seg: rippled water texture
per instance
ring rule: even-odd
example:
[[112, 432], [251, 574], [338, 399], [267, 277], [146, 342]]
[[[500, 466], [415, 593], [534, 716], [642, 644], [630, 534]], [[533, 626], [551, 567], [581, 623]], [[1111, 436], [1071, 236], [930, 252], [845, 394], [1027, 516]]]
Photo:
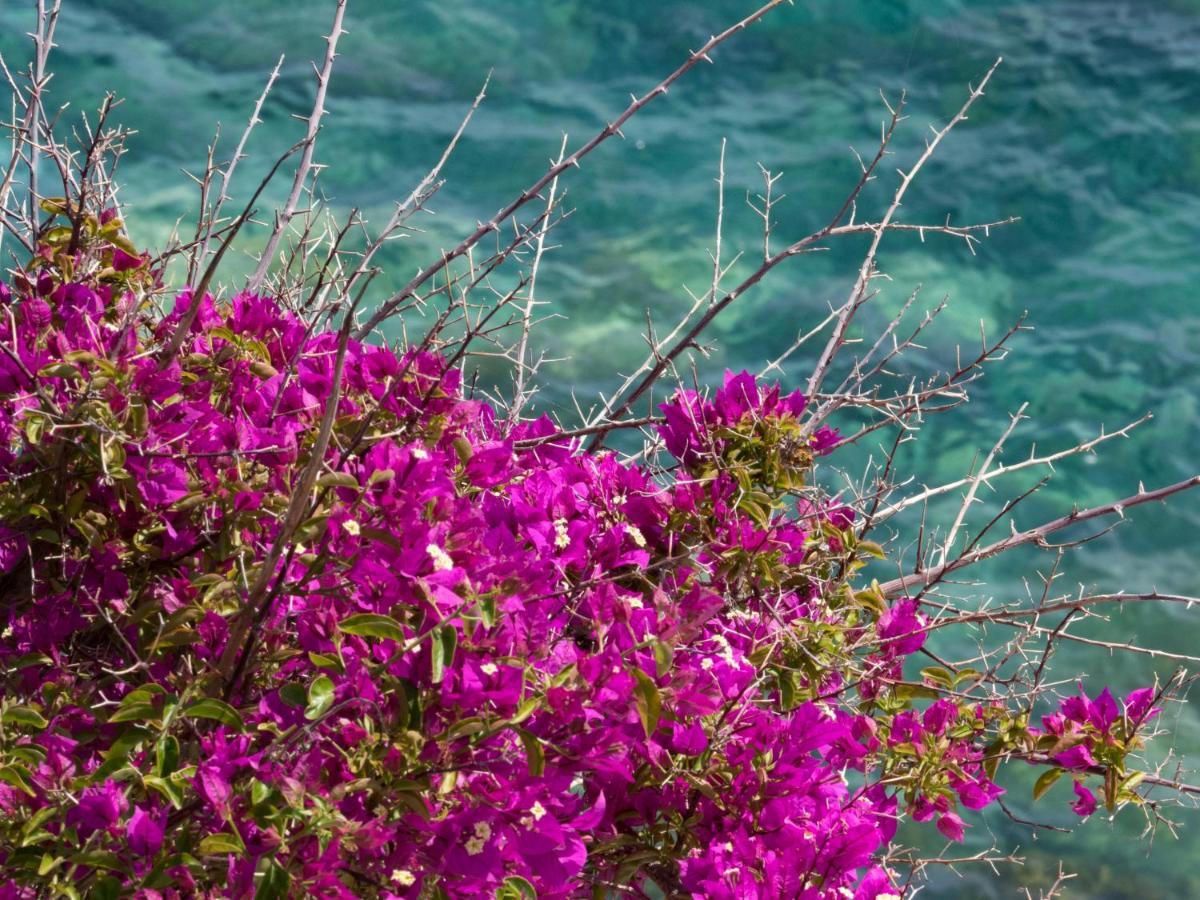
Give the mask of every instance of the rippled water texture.
[[[1094, 459], [1060, 467], [1055, 482], [1025, 506], [1017, 521], [1027, 526], [1078, 503], [1091, 504], [1197, 472], [1200, 323], [1194, 289], [1200, 273], [1200, 3], [1190, 0], [796, 2], [726, 47], [626, 128], [627, 141], [605, 145], [566, 184], [574, 210], [541, 274], [540, 291], [565, 318], [543, 328], [543, 344], [567, 359], [548, 370], [542, 405], [561, 408], [614, 386], [613, 369], [632, 366], [642, 353], [645, 309], [665, 324], [707, 280], [718, 148], [727, 137], [727, 246], [756, 251], [756, 221], [741, 199], [759, 186], [756, 162], [784, 173], [777, 236], [801, 235], [827, 220], [858, 173], [848, 146], [872, 152], [883, 110], [878, 94], [908, 89], [910, 117], [895, 162], [905, 166], [933, 122], [944, 121], [998, 54], [1006, 60], [971, 119], [953, 134], [904, 207], [905, 220], [986, 220], [1019, 214], [1023, 222], [993, 235], [974, 257], [950, 241], [891, 239], [880, 258], [892, 278], [864, 325], [875, 325], [920, 282], [927, 305], [949, 294], [952, 304], [913, 371], [928, 371], [953, 360], [955, 343], [977, 346], [980, 323], [993, 335], [1026, 309], [1036, 331], [1021, 337], [1012, 356], [990, 372], [969, 406], [928, 425], [902, 459], [923, 481], [956, 476], [1000, 434], [1009, 413], [1028, 400], [1031, 419], [1018, 429], [1008, 456], [1065, 445], [1153, 410], [1156, 419]], [[566, 132], [584, 139], [709, 35], [749, 11], [748, 1], [353, 0], [318, 158], [331, 165], [322, 182], [334, 206], [383, 213], [433, 162], [489, 68], [495, 68], [489, 97], [452, 163], [425, 232], [391, 251], [392, 284], [533, 180]], [[328, 27], [330, 3], [317, 0], [66, 0], [52, 96], [93, 110], [104, 88], [126, 97], [119, 116], [138, 132], [121, 172], [137, 238], [158, 243], [196, 198], [180, 168], [199, 169], [215, 122], [230, 148], [276, 56], [288, 53], [284, 74], [251, 149], [259, 166], [301, 133], [289, 114], [308, 109], [309, 63]], [[1048, 885], [1060, 855], [1078, 875], [1069, 894], [1080, 897], [1200, 897], [1200, 812], [1179, 810], [1180, 839], [1160, 831], [1149, 853], [1134, 810], [1113, 827], [1098, 817], [1070, 836], [1030, 833], [997, 814], [974, 826], [968, 851], [1021, 844], [1025, 868], [936, 874], [930, 897], [1009, 897], [1017, 884]], [[858, 244], [796, 260], [730, 309], [713, 334], [720, 344], [699, 371], [711, 379], [724, 367], [757, 367], [849, 289]], [[1146, 512], [1069, 560], [1062, 583], [1200, 593], [1198, 502], [1186, 496]], [[1079, 626], [1078, 632], [1196, 654], [1199, 610], [1141, 608]], [[1056, 658], [1056, 674], [1133, 685], [1173, 667], [1145, 656], [1116, 658], [1075, 645]], [[1070, 825], [1065, 796], [1054, 791], [1034, 811], [1026, 777], [1016, 771], [1008, 779], [1012, 811]], [[1045, 557], [1025, 556], [987, 571], [995, 596], [1010, 599], [1048, 565]], [[1197, 713], [1174, 709], [1166, 719], [1175, 736], [1158, 745], [1200, 758]], [[19, 57], [27, 4], [4, 4], [0, 48]], [[865, 215], [895, 183], [889, 170], [863, 207]], [[812, 356], [786, 374], [798, 383]]]

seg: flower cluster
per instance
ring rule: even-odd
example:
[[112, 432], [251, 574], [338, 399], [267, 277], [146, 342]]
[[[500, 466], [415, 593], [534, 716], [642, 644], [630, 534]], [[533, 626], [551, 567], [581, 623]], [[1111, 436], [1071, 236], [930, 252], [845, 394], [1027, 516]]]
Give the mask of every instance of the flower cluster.
[[1097, 797], [1084, 783], [1089, 775], [1103, 778], [1103, 797], [1106, 808], [1111, 812], [1118, 803], [1132, 799], [1132, 792], [1143, 776], [1141, 772], [1127, 772], [1125, 761], [1128, 753], [1142, 746], [1141, 730], [1161, 711], [1155, 704], [1155, 692], [1151, 687], [1133, 690], [1120, 705], [1106, 687], [1093, 701], [1080, 685], [1078, 694], [1062, 700], [1056, 712], [1042, 717], [1043, 728], [1029, 728], [1031, 735], [1037, 739], [1036, 747], [1055, 765], [1041, 776], [1035, 792], [1040, 796], [1068, 770], [1072, 775], [1075, 800], [1071, 808], [1080, 816], [1090, 816], [1097, 808]]
[[242, 293], [224, 305], [183, 291], [169, 314], [158, 316], [141, 299], [160, 288], [160, 274], [122, 244], [119, 218], [92, 221], [83, 247], [47, 246], [0, 297], [6, 325], [0, 351], [0, 897], [71, 896], [569, 897], [630, 883], [675, 896], [889, 898], [904, 892], [878, 861], [904, 813], [962, 839], [960, 808], [980, 809], [996, 798], [995, 763], [1023, 742], [1056, 739], [1052, 771], [1118, 765], [1109, 745], [1127, 747], [1151, 712], [1144, 694], [1131, 695], [1121, 716], [1107, 699], [1069, 701], [1044, 734], [1019, 727], [1020, 713], [940, 694], [928, 686], [955, 675], [931, 673], [920, 691], [899, 677], [925, 636], [918, 604], [852, 585], [853, 576], [883, 549], [856, 536], [852, 509], [804, 491], [815, 458], [837, 446], [836, 431], [804, 429], [805, 398], [732, 374], [711, 399], [682, 391], [663, 406], [662, 439], [679, 464], [670, 477], [559, 441], [548, 419], [503, 427], [488, 404], [464, 396], [459, 374], [435, 354], [362, 344], [318, 331], [268, 298]]

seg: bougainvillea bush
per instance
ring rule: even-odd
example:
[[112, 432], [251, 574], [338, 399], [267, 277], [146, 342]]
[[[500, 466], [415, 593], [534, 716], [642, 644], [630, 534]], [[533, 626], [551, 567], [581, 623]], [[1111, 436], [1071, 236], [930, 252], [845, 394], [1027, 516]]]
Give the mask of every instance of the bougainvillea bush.
[[[205, 296], [177, 355], [167, 356], [168, 340], [194, 299], [186, 290], [163, 318], [138, 309], [133, 299], [155, 270], [121, 247], [119, 218], [88, 220], [81, 250], [49, 242], [0, 294], [6, 319], [0, 385], [4, 685], [0, 817], [3, 895], [284, 896], [563, 896], [652, 881], [669, 893], [716, 897], [889, 896], [901, 890], [874, 862], [905, 813], [961, 841], [965, 811], [984, 808], [1002, 792], [991, 779], [1002, 754], [1052, 748], [1056, 766], [1074, 772], [1080, 814], [1096, 809], [1091, 783], [1109, 779], [1108, 805], [1125, 799], [1123, 757], [1154, 712], [1149, 688], [1125, 699], [1070, 697], [1040, 732], [1022, 711], [975, 703], [902, 680], [905, 663], [925, 641], [918, 604], [855, 584], [854, 572], [882, 548], [855, 538], [855, 512], [845, 505], [788, 501], [818, 454], [837, 453], [838, 434], [827, 429], [800, 440], [805, 397], [732, 373], [710, 398], [682, 391], [663, 404], [660, 434], [678, 466], [665, 482], [610, 453], [582, 454], [557, 441], [546, 418], [502, 430], [489, 404], [464, 398], [459, 374], [435, 354], [348, 342], [339, 398], [332, 400], [337, 335], [313, 332], [269, 298], [242, 293], [221, 304]], [[307, 516], [269, 570], [268, 589], [249, 607], [244, 599], [276, 552], [283, 516], [329, 402], [338, 406]]]
[[[1010, 697], [980, 689], [1000, 676], [965, 666], [932, 665], [925, 644], [936, 610], [922, 590], [874, 579], [888, 552], [865, 535], [879, 504], [839, 498], [817, 479], [814, 464], [845, 449], [829, 400], [732, 372], [715, 391], [667, 390], [643, 421], [660, 452], [629, 457], [602, 448], [606, 427], [564, 431], [553, 420], [516, 415], [463, 386], [464, 346], [487, 322], [452, 288], [445, 296], [468, 336], [451, 338], [444, 314], [424, 340], [394, 346], [351, 332], [370, 251], [343, 267], [338, 244], [298, 282], [325, 300], [306, 308], [281, 279], [252, 278], [249, 290], [209, 290], [214, 268], [251, 211], [223, 221], [206, 205], [196, 240], [156, 257], [132, 245], [101, 161], [117, 142], [97, 127], [76, 155], [42, 132], [35, 94], [19, 95], [32, 108], [21, 145], [62, 161], [64, 196], [45, 197], [31, 168], [13, 235], [24, 252], [0, 291], [0, 897], [530, 897], [899, 898], [914, 874], [891, 856], [897, 825], [908, 818], [957, 843], [980, 810], [1001, 801], [1000, 764], [1039, 765], [1038, 795], [1064, 777], [1077, 815], [1143, 802], [1131, 760], [1157, 716], [1166, 689], [1147, 687], [1119, 699], [1092, 685], [1060, 700], [1034, 688]], [[484, 280], [446, 267], [493, 230], [486, 226], [442, 261], [451, 286]], [[564, 160], [501, 217], [555, 188]], [[494, 269], [545, 235], [529, 231], [486, 264]], [[222, 201], [237, 157], [203, 187]], [[51, 40], [44, 16], [35, 37], [39, 61]], [[182, 280], [172, 262], [201, 247]], [[306, 183], [314, 127], [295, 184]], [[275, 216], [278, 238], [296, 208]]]

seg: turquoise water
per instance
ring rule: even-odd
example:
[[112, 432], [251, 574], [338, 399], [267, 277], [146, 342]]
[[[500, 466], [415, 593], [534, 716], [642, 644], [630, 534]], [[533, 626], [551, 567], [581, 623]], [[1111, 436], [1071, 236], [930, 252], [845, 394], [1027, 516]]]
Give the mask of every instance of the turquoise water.
[[[798, 2], [739, 37], [626, 127], [626, 140], [602, 146], [565, 184], [574, 213], [561, 227], [539, 278], [540, 293], [562, 317], [542, 330], [544, 344], [565, 360], [546, 370], [543, 407], [569, 409], [569, 397], [592, 398], [640, 360], [646, 308], [663, 324], [689, 304], [683, 285], [702, 291], [708, 279], [719, 146], [727, 138], [727, 247], [756, 248], [756, 220], [740, 199], [759, 185], [756, 162], [784, 173], [777, 236], [799, 236], [826, 222], [858, 174], [848, 146], [872, 152], [883, 110], [878, 95], [908, 88], [910, 120], [897, 145], [900, 166], [919, 149], [927, 123], [945, 121], [997, 55], [1006, 58], [984, 100], [929, 167], [904, 208], [907, 221], [1021, 219], [970, 254], [957, 242], [895, 238], [880, 259], [893, 280], [864, 324], [875, 325], [919, 282], [930, 305], [948, 293], [952, 303], [912, 370], [928, 372], [952, 360], [956, 343], [976, 346], [980, 319], [993, 335], [1026, 309], [1035, 331], [1021, 336], [1007, 362], [991, 369], [970, 405], [930, 424], [902, 460], [923, 481], [957, 477], [1026, 400], [1032, 418], [1015, 433], [1009, 457], [1070, 444], [1153, 411], [1156, 419], [1094, 459], [1070, 464], [1016, 518], [1026, 526], [1078, 504], [1089, 505], [1192, 475], [1200, 442], [1200, 319], [1195, 292], [1200, 266], [1200, 3], [1190, 0], [1043, 2], [959, 1]], [[704, 39], [751, 9], [746, 1], [530, 0], [352, 1], [318, 158], [330, 165], [322, 184], [335, 208], [358, 206], [379, 218], [431, 165], [489, 69], [495, 68], [488, 97], [451, 164], [424, 234], [391, 249], [392, 284], [534, 180], [566, 131], [578, 143], [623, 108], [629, 92], [647, 89]], [[242, 177], [298, 138], [312, 85], [307, 60], [320, 51], [331, 13], [325, 0], [66, 0], [52, 96], [92, 110], [104, 88], [126, 97], [119, 117], [137, 132], [121, 171], [136, 238], [157, 244], [196, 200], [180, 169], [199, 170], [214, 123], [222, 123], [228, 151], [279, 52], [289, 59]], [[1149, 851], [1135, 811], [1114, 825], [1095, 818], [1072, 834], [1038, 837], [996, 815], [973, 828], [971, 850], [1020, 844], [1025, 868], [937, 874], [928, 897], [1013, 897], [1016, 884], [1046, 887], [1059, 857], [1078, 875], [1067, 895], [1110, 898], [1200, 897], [1200, 812], [1183, 809], [1178, 840], [1161, 830]], [[794, 261], [729, 309], [712, 334], [719, 344], [699, 372], [710, 379], [727, 366], [758, 368], [849, 289], [860, 243]], [[1200, 506], [1185, 494], [1164, 508], [1135, 511], [1125, 527], [1070, 558], [1063, 584], [1200, 593]], [[1077, 632], [1195, 654], [1198, 611], [1140, 608], [1081, 626]], [[1129, 687], [1173, 666], [1073, 648], [1056, 658], [1056, 675], [1089, 675]], [[1047, 563], [1030, 554], [987, 571], [996, 597], [1010, 598]], [[1166, 719], [1175, 736], [1159, 744], [1200, 760], [1200, 716], [1174, 708]], [[19, 56], [27, 4], [0, 8], [0, 49]], [[1064, 797], [1054, 793], [1035, 812], [1070, 825]], [[1027, 781], [1011, 779], [1013, 811], [1031, 815]], [[798, 384], [813, 361], [808, 355], [785, 375]], [[886, 171], [863, 212], [895, 184]]]

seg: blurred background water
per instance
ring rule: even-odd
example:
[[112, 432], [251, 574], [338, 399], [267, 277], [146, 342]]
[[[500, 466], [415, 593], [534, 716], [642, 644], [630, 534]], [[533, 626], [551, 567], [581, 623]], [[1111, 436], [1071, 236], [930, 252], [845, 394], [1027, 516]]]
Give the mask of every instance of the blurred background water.
[[[954, 361], [954, 346], [977, 347], [980, 323], [995, 336], [1026, 309], [1033, 327], [977, 388], [969, 405], [928, 424], [900, 461], [927, 484], [960, 476], [1024, 401], [1032, 418], [1017, 429], [1005, 458], [1067, 446], [1153, 411], [1155, 420], [1091, 458], [1060, 466], [1054, 482], [1024, 505], [1016, 520], [1027, 527], [1078, 504], [1090, 505], [1193, 475], [1200, 441], [1200, 318], [1195, 293], [1200, 264], [1200, 3], [1195, 0], [844, 0], [838, 3], [797, 0], [728, 44], [638, 117], [564, 182], [574, 214], [560, 227], [539, 279], [539, 292], [562, 317], [541, 329], [543, 345], [564, 359], [545, 370], [540, 405], [569, 415], [571, 394], [588, 402], [641, 360], [646, 309], [666, 324], [708, 283], [719, 142], [727, 138], [725, 247], [757, 252], [759, 223], [741, 199], [761, 186], [756, 163], [783, 174], [776, 239], [803, 235], [828, 220], [858, 174], [849, 146], [872, 153], [884, 110], [879, 97], [908, 89], [910, 118], [896, 144], [896, 165], [908, 165], [931, 123], [944, 123], [997, 55], [1006, 57], [986, 96], [926, 170], [902, 211], [905, 221], [985, 221], [1018, 214], [1022, 222], [995, 232], [973, 257], [955, 240], [892, 238], [879, 259], [891, 277], [861, 333], [871, 334], [919, 283], [927, 306], [948, 295], [952, 303], [910, 370], [929, 373]], [[380, 295], [539, 176], [565, 133], [584, 140], [709, 36], [750, 11], [749, 0], [409, 0], [352, 0], [317, 159], [329, 165], [321, 184], [335, 209], [361, 208], [378, 222], [433, 163], [490, 68], [490, 93], [449, 166], [424, 234], [390, 248]], [[105, 89], [124, 97], [118, 118], [136, 131], [120, 176], [136, 240], [153, 247], [193, 208], [197, 191], [180, 170], [199, 171], [216, 122], [229, 152], [276, 57], [288, 57], [241, 175], [247, 192], [275, 154], [299, 137], [313, 88], [309, 59], [320, 54], [332, 11], [326, 0], [66, 0], [51, 97], [93, 111]], [[1144, 821], [1132, 810], [1113, 823], [1098, 815], [1069, 834], [1032, 834], [998, 814], [974, 820], [967, 851], [1019, 846], [1025, 866], [935, 872], [927, 897], [1003, 897], [1051, 883], [1060, 857], [1077, 876], [1067, 894], [1078, 897], [1200, 897], [1200, 812], [1182, 808], [1177, 839], [1161, 828], [1152, 843], [1137, 838]], [[698, 370], [711, 381], [726, 367], [758, 369], [848, 292], [863, 244], [851, 242], [791, 262], [727, 311], [712, 332], [717, 348]], [[1069, 558], [1062, 584], [1200, 594], [1200, 505], [1186, 494], [1167, 506], [1133, 511], [1130, 523]], [[1079, 627], [1079, 634], [1198, 654], [1196, 610], [1142, 606]], [[1127, 688], [1170, 673], [1174, 663], [1075, 646], [1055, 657], [1055, 675]], [[1048, 566], [1046, 556], [1025, 555], [987, 569], [988, 595], [1011, 601]], [[1024, 772], [1007, 778], [1013, 812], [1072, 826], [1062, 785], [1033, 809]], [[1164, 719], [1171, 732], [1155, 749], [1200, 759], [1200, 715], [1176, 705]], [[0, 6], [0, 50], [20, 60], [29, 4]], [[895, 187], [888, 169], [862, 205], [864, 217]], [[798, 387], [812, 365], [812, 352], [798, 355], [783, 377]]]

